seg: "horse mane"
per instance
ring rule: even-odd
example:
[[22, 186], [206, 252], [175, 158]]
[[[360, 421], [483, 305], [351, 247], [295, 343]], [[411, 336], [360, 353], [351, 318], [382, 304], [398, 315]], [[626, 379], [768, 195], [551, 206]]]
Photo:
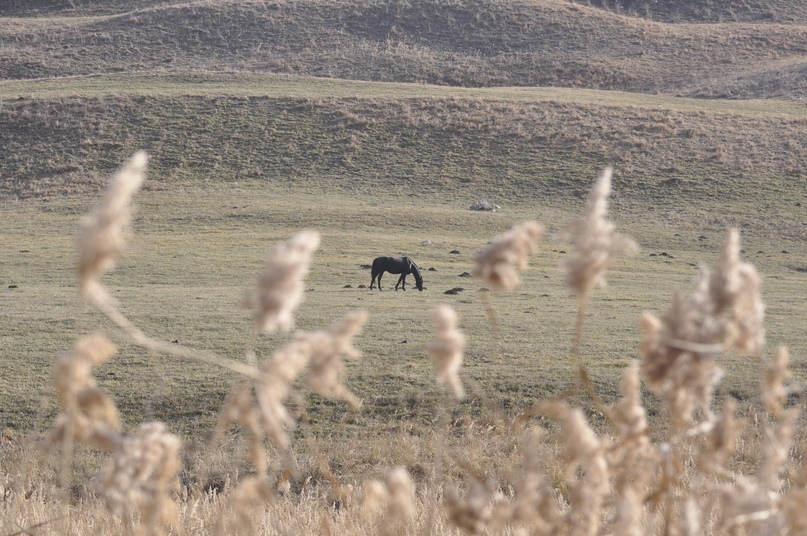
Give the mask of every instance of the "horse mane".
[[422, 280], [422, 276], [420, 272], [419, 268], [414, 262], [410, 260], [413, 274], [418, 280]]

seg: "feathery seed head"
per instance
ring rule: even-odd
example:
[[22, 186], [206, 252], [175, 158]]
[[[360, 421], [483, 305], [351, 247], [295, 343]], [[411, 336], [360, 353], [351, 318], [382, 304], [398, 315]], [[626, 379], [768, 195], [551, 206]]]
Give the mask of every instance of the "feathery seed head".
[[640, 347], [643, 373], [651, 390], [663, 395], [672, 409], [673, 420], [679, 425], [687, 425], [696, 406], [702, 409], [707, 417], [711, 415], [710, 407], [714, 386], [723, 374], [714, 361], [714, 356], [727, 349], [743, 351], [759, 352], [764, 342], [764, 331], [762, 327], [764, 308], [760, 293], [760, 281], [755, 269], [750, 265], [739, 262], [739, 234], [733, 230], [729, 233], [714, 274], [703, 268], [696, 289], [690, 297], [685, 299], [678, 293], [674, 294], [668, 311], [659, 319], [648, 313], [643, 314], [641, 321], [644, 337]]
[[789, 361], [789, 349], [783, 346], [778, 348], [776, 353], [767, 367], [766, 374], [762, 383], [762, 393], [764, 402], [767, 410], [777, 417], [781, 417], [783, 405], [785, 401], [786, 395], [784, 384], [792, 378], [792, 374], [788, 367]]
[[125, 437], [120, 447], [107, 465], [102, 475], [106, 503], [111, 512], [120, 517], [128, 516], [137, 511], [141, 512], [140, 523], [153, 530], [161, 524], [174, 523], [172, 516], [176, 515], [177, 509], [170, 495], [176, 483], [176, 477], [181, 466], [179, 459], [180, 439], [174, 435], [167, 432], [164, 425], [158, 422], [144, 423], [135, 434]]
[[126, 233], [130, 224], [132, 211], [131, 199], [143, 183], [148, 158], [145, 152], [139, 151], [126, 161], [111, 179], [101, 203], [92, 213], [81, 220], [79, 233], [76, 240], [79, 252], [78, 271], [79, 287], [83, 296], [90, 298], [102, 299], [107, 297], [106, 292], [98, 280], [101, 273], [114, 268], [116, 262], [126, 247]]
[[581, 298], [586, 297], [594, 286], [605, 286], [605, 273], [612, 264], [618, 254], [634, 252], [638, 247], [632, 238], [614, 233], [615, 225], [606, 219], [611, 186], [612, 168], [606, 168], [591, 191], [584, 221], [584, 227], [578, 236], [574, 239], [569, 232], [563, 233], [566, 238], [574, 240], [576, 256], [567, 259], [562, 263], [566, 270], [566, 283]]
[[448, 306], [442, 305], [432, 311], [430, 315], [433, 323], [438, 330], [437, 339], [427, 345], [427, 351], [432, 358], [435, 369], [437, 382], [440, 385], [448, 385], [452, 390], [457, 398], [461, 399], [464, 395], [464, 390], [458, 374], [463, 362], [463, 352], [466, 346], [466, 336], [456, 328], [457, 320], [457, 315], [454, 309]]
[[344, 355], [352, 359], [358, 359], [361, 354], [352, 344], [353, 337], [358, 335], [368, 316], [367, 311], [358, 311], [348, 315], [340, 322], [334, 326], [327, 332], [320, 332], [313, 335], [312, 344], [313, 348], [308, 365], [309, 371], [305, 381], [307, 386], [319, 394], [324, 396], [346, 400], [356, 409], [361, 405], [361, 401], [342, 384], [339, 378], [343, 372], [344, 366], [340, 356]]
[[545, 233], [544, 227], [535, 221], [529, 221], [513, 227], [509, 231], [498, 237], [482, 251], [474, 257], [475, 266], [472, 271], [472, 275], [483, 280], [495, 289], [508, 291], [517, 289], [522, 282], [516, 270], [526, 268], [528, 257], [534, 253], [540, 240]]
[[294, 425], [294, 421], [284, 406], [284, 402], [291, 392], [292, 383], [308, 368], [308, 374], [305, 379], [306, 385], [320, 395], [342, 399], [358, 408], [362, 402], [341, 383], [339, 377], [343, 371], [342, 354], [354, 359], [362, 355], [352, 344], [352, 338], [359, 333], [368, 316], [367, 311], [357, 311], [347, 315], [328, 331], [310, 333], [300, 332], [290, 341], [278, 348], [273, 355], [261, 368], [261, 378], [254, 384], [259, 411], [257, 415], [262, 427], [276, 446], [284, 450], [288, 448], [289, 442], [286, 427]]
[[100, 364], [108, 360], [118, 350], [104, 335], [96, 334], [81, 339], [76, 343], [72, 352], [58, 359], [54, 366], [54, 380], [57, 393], [63, 407], [68, 414], [75, 418], [81, 417], [89, 419], [87, 426], [91, 427], [91, 422], [97, 422], [117, 430], [120, 426], [118, 411], [111, 399], [99, 388], [92, 374], [93, 365]]
[[309, 270], [309, 265], [314, 251], [318, 248], [320, 241], [320, 234], [314, 231], [303, 231], [271, 250], [268, 255], [265, 269], [258, 280], [258, 305], [259, 309], [254, 318], [256, 326], [263, 332], [272, 332], [279, 329], [287, 332], [294, 324], [293, 312], [303, 299], [303, 281]]

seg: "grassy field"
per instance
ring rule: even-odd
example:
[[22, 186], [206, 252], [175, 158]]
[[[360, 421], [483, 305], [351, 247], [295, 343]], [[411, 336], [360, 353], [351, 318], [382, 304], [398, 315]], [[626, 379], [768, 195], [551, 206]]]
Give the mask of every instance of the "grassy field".
[[[113, 2], [31, 0], [0, 8], [0, 498], [0, 534], [138, 534], [394, 534], [515, 533], [518, 529], [575, 534], [727, 533], [787, 526], [797, 535], [807, 479], [801, 467], [806, 441], [803, 418], [761, 407], [760, 381], [777, 346], [788, 345], [793, 380], [784, 405], [797, 409], [807, 377], [804, 291], [807, 274], [807, 110], [804, 93], [807, 16], [799, 1], [597, 2], [470, 0], [240, 2], [225, 0]], [[368, 320], [353, 342], [363, 358], [345, 363], [344, 383], [361, 401], [361, 408], [311, 393], [298, 380], [285, 404], [296, 423], [288, 451], [267, 439], [251, 444], [247, 427], [233, 427], [214, 441], [211, 435], [223, 407], [244, 379], [227, 368], [141, 347], [78, 294], [76, 268], [78, 223], [97, 204], [114, 169], [141, 148], [151, 158], [124, 257], [103, 280], [122, 313], [153, 339], [237, 363], [267, 362], [294, 334], [258, 334], [243, 299], [265, 267], [266, 252], [306, 228], [321, 233], [295, 318], [297, 330], [323, 331], [354, 310], [367, 310]], [[640, 354], [642, 312], [664, 314], [677, 291], [690, 296], [702, 266], [714, 267], [729, 228], [739, 228], [743, 260], [755, 265], [762, 278], [767, 344], [760, 357], [721, 354], [715, 359], [726, 375], [716, 386], [713, 415], [702, 407], [684, 430], [669, 424], [679, 411], [651, 392], [646, 375], [634, 403], [619, 380]], [[30, 452], [67, 411], [53, 367], [81, 337], [100, 331], [113, 339], [120, 352], [89, 375], [120, 411], [123, 433], [109, 453], [95, 450], [68, 428], [49, 454]], [[591, 187], [606, 165], [614, 168], [609, 217], [640, 246], [636, 254], [619, 258], [607, 275], [608, 287], [593, 290], [578, 334], [578, 303], [559, 265], [575, 251], [558, 236], [582, 215]], [[547, 230], [516, 291], [494, 292], [472, 276], [474, 255], [515, 224], [537, 219]], [[436, 335], [429, 313], [442, 303], [454, 307], [467, 342], [461, 375], [468, 397], [455, 402], [437, 385], [428, 347]], [[385, 292], [371, 291], [368, 264], [380, 255], [410, 255], [423, 269], [426, 290], [393, 291], [396, 275], [384, 276]], [[176, 445], [176, 469], [151, 470], [136, 440], [147, 420], [165, 423], [164, 453]], [[131, 498], [176, 501], [176, 515], [146, 506], [129, 513], [112, 491]], [[616, 427], [614, 413], [640, 401], [650, 427], [636, 431], [637, 413]], [[412, 480], [412, 502], [394, 503], [396, 465]], [[593, 391], [575, 390], [577, 356], [587, 369]], [[374, 492], [389, 503], [377, 519], [366, 511]], [[484, 199], [501, 206], [496, 213], [469, 210], [471, 204]], [[128, 484], [107, 480], [112, 459]], [[592, 430], [574, 421], [577, 406]], [[733, 420], [732, 399], [746, 427]], [[538, 525], [525, 511], [547, 516]], [[624, 505], [633, 493], [637, 514]]]
[[[506, 294], [479, 293], [481, 283], [468, 277], [473, 257], [490, 239], [521, 220], [537, 218], [555, 233], [574, 217], [569, 202], [510, 202], [498, 213], [470, 212], [467, 199], [451, 194], [424, 199], [348, 195], [343, 192], [271, 187], [243, 187], [227, 185], [148, 192], [141, 196], [131, 252], [108, 281], [129, 316], [153, 336], [240, 360], [248, 347], [265, 357], [286, 338], [255, 336], [248, 313], [238, 306], [246, 288], [253, 285], [268, 249], [302, 229], [318, 229], [324, 237], [315, 258], [299, 320], [300, 329], [319, 330], [355, 308], [368, 309], [371, 317], [358, 343], [366, 358], [348, 368], [349, 383], [366, 402], [362, 411], [353, 417], [361, 428], [382, 426], [400, 411], [412, 422], [430, 424], [438, 391], [433, 383], [431, 364], [424, 349], [433, 333], [427, 312], [441, 302], [455, 306], [470, 337], [465, 372], [480, 388], [479, 396], [489, 398], [513, 415], [542, 397], [567, 390], [571, 378], [568, 358], [577, 303], [565, 287], [558, 264], [568, 254], [569, 244], [548, 239], [533, 260], [522, 291]], [[51, 363], [76, 337], [97, 328], [100, 318], [76, 299], [73, 238], [79, 217], [94, 201], [82, 196], [63, 200], [13, 202], [3, 216], [8, 256], [3, 265], [4, 301], [4, 426], [19, 430], [46, 428], [57, 407], [49, 393]], [[624, 230], [638, 239], [642, 252], [622, 261], [610, 277], [610, 286], [594, 296], [584, 349], [601, 396], [613, 399], [620, 370], [638, 354], [639, 312], [664, 310], [673, 290], [691, 291], [698, 266], [713, 264], [724, 235], [721, 229], [643, 221], [616, 215]], [[210, 426], [234, 379], [231, 374], [207, 366], [156, 356], [126, 346], [120, 358], [98, 370], [99, 379], [118, 401], [127, 423], [135, 425], [147, 414], [170, 423], [176, 431], [197, 436]], [[746, 257], [764, 273], [770, 345], [789, 344], [797, 371], [806, 342], [799, 325], [805, 311], [800, 295], [807, 261], [807, 249], [802, 242], [751, 233], [742, 239]], [[369, 271], [361, 267], [377, 255], [411, 255], [426, 271], [426, 292], [370, 292]], [[730, 375], [725, 390], [744, 400], [756, 393], [758, 364], [746, 357], [723, 362]], [[325, 415], [311, 414], [324, 429], [350, 433], [336, 417], [346, 410], [339, 404], [324, 404]], [[483, 305], [488, 297], [499, 322], [495, 330]], [[387, 274], [384, 285], [391, 291], [395, 278]], [[466, 289], [455, 295], [443, 294], [457, 286]], [[407, 401], [417, 397], [420, 403], [409, 409]]]

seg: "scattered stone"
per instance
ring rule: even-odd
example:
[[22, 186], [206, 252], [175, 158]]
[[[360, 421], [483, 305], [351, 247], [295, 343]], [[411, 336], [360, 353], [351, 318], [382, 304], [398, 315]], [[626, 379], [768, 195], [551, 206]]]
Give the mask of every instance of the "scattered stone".
[[453, 295], [455, 295], [462, 291], [466, 290], [465, 289], [461, 287], [456, 287], [451, 289], [444, 292], [444, 294]]
[[438, 271], [433, 267], [430, 267], [427, 271], [434, 272]]
[[481, 200], [471, 205], [469, 209], [476, 211], [486, 211], [497, 212], [501, 208], [496, 204], [490, 202], [486, 200]]
[[787, 250], [782, 250], [781, 253], [784, 254], [789, 254], [789, 251]]
[[483, 287], [479, 289], [478, 292], [488, 292], [491, 290], [485, 287]]
[[353, 288], [351, 284], [348, 284], [343, 287], [344, 288], [351, 289]]
[[361, 284], [356, 288], [363, 289], [367, 288], [366, 285], [362, 284]]
[[703, 235], [700, 235], [697, 239], [702, 241], [707, 239], [707, 237]]
[[471, 277], [471, 274], [467, 272], [464, 272], [457, 277], [466, 278], [467, 278]]
[[560, 254], [564, 254], [568, 253], [564, 250], [561, 250], [557, 252]]
[[399, 343], [404, 344], [408, 342], [407, 340], [403, 340]]
[[363, 269], [372, 269], [372, 265], [368, 264], [362, 264], [359, 266]]
[[424, 246], [428, 246], [432, 244], [431, 240], [426, 240], [420, 243], [422, 244], [420, 245]]
[[448, 253], [450, 254], [456, 254], [456, 255], [460, 254], [460, 251], [458, 250], [453, 250]]
[[649, 254], [649, 257], [657, 257], [657, 254], [653, 253]]
[[8, 286], [9, 289], [14, 289], [18, 288], [18, 286], [13, 284]]

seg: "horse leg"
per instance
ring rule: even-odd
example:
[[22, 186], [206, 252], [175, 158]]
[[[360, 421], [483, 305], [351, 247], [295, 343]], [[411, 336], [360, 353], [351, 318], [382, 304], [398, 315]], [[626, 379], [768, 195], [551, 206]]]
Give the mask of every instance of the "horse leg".
[[381, 286], [381, 279], [384, 273], [382, 270], [378, 275], [377, 282], [379, 291], [381, 291], [383, 290]]
[[404, 290], [405, 292], [405, 282], [406, 274], [402, 273], [397, 283], [396, 284], [395, 290], [397, 291], [398, 290], [398, 286], [401, 285], [403, 291]]

